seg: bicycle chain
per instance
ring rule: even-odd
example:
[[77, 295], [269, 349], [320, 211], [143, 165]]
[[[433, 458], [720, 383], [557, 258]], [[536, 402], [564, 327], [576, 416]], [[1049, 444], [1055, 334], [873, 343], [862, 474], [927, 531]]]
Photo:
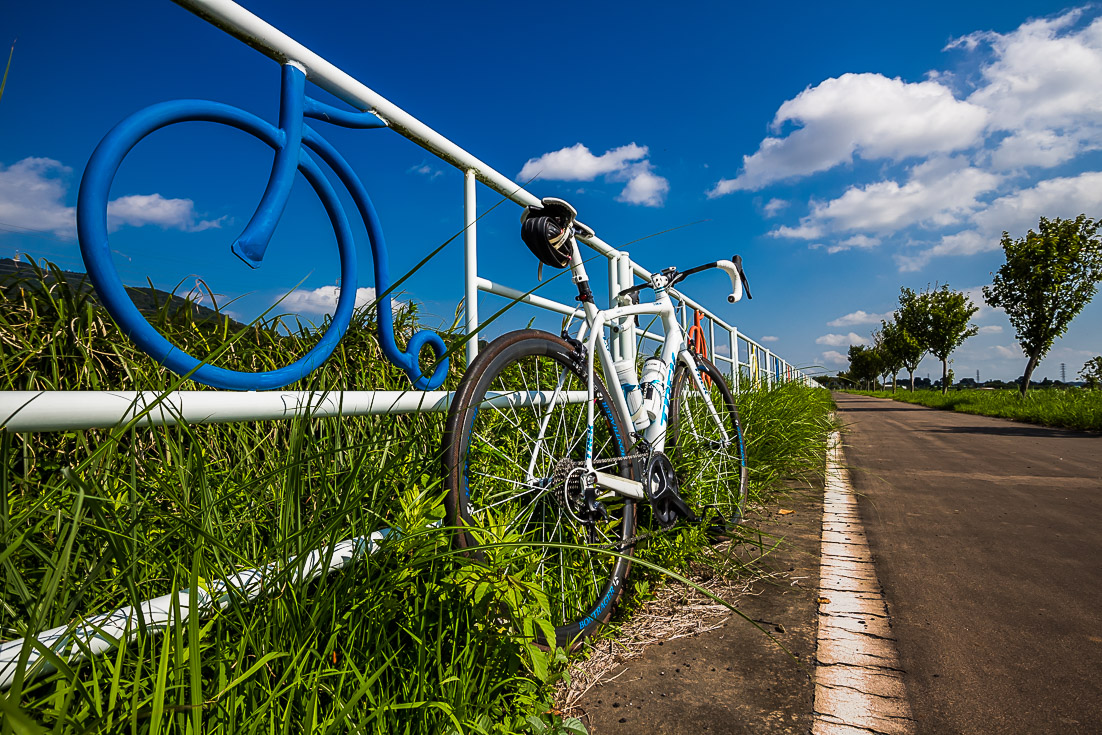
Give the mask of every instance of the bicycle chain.
[[[648, 531], [614, 543], [595, 547], [621, 552], [640, 542], [655, 537], [670, 533], [678, 529], [679, 524], [675, 523], [671, 526], [655, 531]], [[612, 466], [626, 460], [631, 461], [638, 459], [648, 459], [652, 456], [653, 452], [646, 452], [605, 458], [594, 461], [594, 469]], [[571, 469], [562, 474], [562, 469], [557, 467], [553, 476], [554, 487], [564, 486], [571, 472], [579, 467], [584, 467], [584, 461], [572, 461]]]
[[[565, 486], [568, 477], [574, 470], [585, 466], [584, 461], [570, 460], [568, 465], [560, 460], [552, 475], [552, 487], [556, 488]], [[646, 459], [650, 457], [650, 452], [638, 454], [630, 454], [613, 457], [603, 458], [593, 461], [594, 469], [602, 469], [619, 463], [626, 460]]]

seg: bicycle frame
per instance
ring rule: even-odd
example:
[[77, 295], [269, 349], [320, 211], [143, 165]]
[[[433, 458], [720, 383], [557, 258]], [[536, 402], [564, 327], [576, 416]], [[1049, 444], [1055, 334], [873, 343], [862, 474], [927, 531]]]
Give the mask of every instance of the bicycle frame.
[[[661, 319], [665, 335], [660, 354], [664, 375], [661, 413], [643, 431], [642, 436], [651, 450], [664, 451], [668, 423], [669, 401], [678, 360], [686, 366], [705, 401], [709, 414], [719, 428], [725, 444], [731, 440], [701, 378], [695, 358], [688, 347], [673, 304], [667, 291], [665, 276], [656, 273], [651, 282], [656, 295], [653, 302], [624, 305], [603, 310], [598, 308], [591, 298], [583, 298], [588, 291], [588, 276], [576, 242], [572, 236], [573, 255], [570, 264], [574, 283], [578, 284], [586, 316], [576, 333], [576, 339], [586, 345], [587, 375], [587, 435], [585, 455], [586, 471], [597, 478], [597, 486], [604, 490], [639, 500], [647, 499], [643, 483], [594, 469], [592, 453], [595, 397], [594, 390], [595, 361], [599, 359], [607, 387], [617, 386], [619, 390], [609, 390], [616, 411], [631, 424], [628, 430], [636, 430], [625, 394], [625, 385], [621, 383], [613, 366], [613, 359], [603, 332], [606, 324], [616, 328], [639, 315], [656, 315]], [[637, 356], [635, 345], [631, 345], [630, 353], [624, 357], [634, 362]], [[540, 437], [547, 429], [548, 417], [542, 422]], [[561, 383], [554, 392], [556, 399], [561, 387]]]

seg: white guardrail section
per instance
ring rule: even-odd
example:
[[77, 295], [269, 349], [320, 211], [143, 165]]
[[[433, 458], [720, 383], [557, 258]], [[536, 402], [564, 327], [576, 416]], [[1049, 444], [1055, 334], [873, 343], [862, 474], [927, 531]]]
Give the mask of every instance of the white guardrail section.
[[[389, 127], [464, 172], [465, 250], [465, 328], [473, 337], [466, 344], [469, 365], [477, 354], [478, 298], [479, 290], [563, 314], [582, 314], [577, 308], [480, 278], [477, 272], [477, 181], [521, 206], [540, 203], [537, 197], [298, 42], [230, 0], [172, 0], [281, 64], [292, 60], [305, 69], [308, 80], [356, 108], [372, 112], [386, 122]], [[287, 419], [309, 415], [357, 415], [447, 410], [451, 397], [441, 392], [336, 392], [323, 395], [324, 410], [318, 410], [319, 397], [292, 391], [237, 392], [181, 391], [164, 396], [165, 415], [145, 420], [145, 424], [170, 424], [180, 420], [198, 424], [271, 419]], [[0, 392], [0, 429], [12, 431], [74, 430], [115, 427], [136, 416], [135, 408], [152, 399], [122, 392], [87, 391], [71, 397], [63, 412], [71, 415], [59, 425], [58, 397], [35, 391]], [[680, 302], [682, 325], [688, 327], [688, 309], [698, 310], [707, 325], [708, 356], [722, 369], [725, 365], [737, 392], [744, 380], [768, 386], [791, 379], [810, 383], [810, 378], [756, 341], [749, 338], [680, 291], [671, 289], [671, 295]], [[651, 273], [597, 236], [578, 239], [608, 259], [609, 297], [634, 284], [636, 276], [649, 280]], [[661, 340], [661, 336], [631, 327], [628, 338]], [[618, 358], [627, 347], [625, 341], [612, 339], [613, 355]], [[203, 401], [203, 394], [221, 396], [204, 403], [209, 409], [184, 410]]]
[[[212, 391], [137, 392], [133, 391], [4, 391], [0, 393], [0, 430], [19, 432], [113, 428], [133, 422], [135, 426], [224, 423], [305, 417], [373, 415], [447, 410], [454, 394], [443, 391], [338, 391], [330, 392], [274, 391], [252, 392]], [[295, 61], [306, 70], [307, 79], [358, 109], [371, 111], [394, 130], [464, 172], [466, 330], [476, 336], [467, 342], [468, 365], [477, 354], [478, 292], [483, 291], [566, 315], [582, 315], [578, 308], [491, 282], [477, 275], [476, 190], [478, 181], [521, 206], [540, 203], [537, 197], [299, 43], [229, 0], [172, 0], [278, 62]], [[54, 668], [39, 653], [44, 646], [71, 663], [103, 652], [133, 636], [143, 624], [154, 633], [182, 622], [193, 608], [205, 618], [235, 599], [245, 602], [263, 593], [275, 578], [305, 581], [375, 551], [389, 528], [365, 537], [338, 541], [333, 548], [251, 570], [243, 570], [224, 580], [215, 580], [192, 601], [188, 589], [88, 618], [29, 637], [0, 643], [0, 691], [11, 685], [18, 667], [28, 677], [45, 674]], [[742, 381], [769, 386], [781, 381], [811, 382], [809, 377], [684, 294], [670, 290], [680, 304], [681, 323], [687, 330], [690, 309], [701, 312], [710, 359], [727, 366], [736, 390]], [[607, 258], [610, 297], [651, 273], [596, 236], [579, 240]], [[610, 345], [618, 358], [634, 340], [662, 340], [661, 336], [629, 325], [624, 334], [614, 335]], [[549, 400], [545, 394], [520, 392], [495, 396], [487, 402], [535, 406]], [[585, 401], [585, 392], [570, 393], [563, 400]]]

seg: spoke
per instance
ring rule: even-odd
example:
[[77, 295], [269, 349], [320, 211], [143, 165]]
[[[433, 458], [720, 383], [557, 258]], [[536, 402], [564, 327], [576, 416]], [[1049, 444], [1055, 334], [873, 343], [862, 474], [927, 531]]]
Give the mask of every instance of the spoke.
[[547, 489], [546, 486], [531, 482], [520, 481], [479, 470], [470, 470], [467, 476], [476, 476], [496, 480], [520, 487], [529, 488], [529, 492], [543, 489]]
[[597, 579], [597, 575], [594, 569], [594, 563], [593, 555], [590, 555], [588, 560], [590, 569], [590, 574], [593, 584], [595, 599], [600, 599], [600, 590]]
[[[550, 424], [552, 418], [552, 414], [557, 407], [561, 409], [559, 413], [561, 417], [571, 404], [565, 403], [559, 404], [559, 397], [563, 392], [564, 385], [569, 373], [565, 368], [560, 368], [555, 390], [553, 393], [549, 408], [545, 419], [541, 421], [540, 436], [542, 440], [546, 436], [547, 428]], [[545, 448], [545, 450], [551, 457], [553, 462], [557, 454]], [[551, 450], [558, 449], [554, 445]], [[555, 438], [557, 443], [557, 435]]]
[[[534, 437], [522, 428], [521, 420], [512, 418], [512, 414], [507, 414], [506, 410], [512, 412], [516, 409], [509, 407], [493, 407], [492, 410], [503, 419], [532, 443], [536, 443], [539, 439]], [[509, 392], [506, 390], [499, 390], [500, 393]]]
[[531, 488], [523, 492], [507, 496], [501, 500], [482, 506], [475, 511], [476, 515], [508, 502], [518, 499], [534, 492], [539, 492], [546, 489], [538, 486], [527, 486], [514, 481], [484, 473], [477, 473], [479, 476], [494, 479], [524, 487], [529, 487]]
[[518, 533], [522, 538], [528, 529], [530, 523], [532, 519], [532, 514], [527, 512], [535, 502], [544, 496], [541, 494], [532, 499], [527, 505], [525, 505], [522, 511], [518, 512], [512, 523], [507, 526], [505, 530], [506, 533], [513, 529], [522, 516], [526, 518], [524, 526]]
[[516, 460], [487, 439], [479, 432], [472, 431], [472, 438], [476, 438], [484, 444], [487, 448], [491, 449], [496, 456], [507, 461], [523, 473], [527, 474], [526, 469], [519, 464]]

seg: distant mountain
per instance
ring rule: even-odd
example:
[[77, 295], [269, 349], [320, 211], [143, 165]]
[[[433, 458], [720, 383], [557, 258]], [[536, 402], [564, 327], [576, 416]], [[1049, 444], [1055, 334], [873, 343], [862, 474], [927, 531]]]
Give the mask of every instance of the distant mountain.
[[[125, 286], [132, 301], [143, 314], [157, 313], [168, 300], [172, 312], [182, 308], [190, 309], [198, 322], [213, 318], [228, 318], [225, 314], [221, 314], [203, 305], [190, 302], [182, 297], [149, 286], [143, 287]], [[6, 297], [11, 290], [18, 289], [48, 287], [57, 281], [54, 271], [46, 271], [44, 278], [40, 280], [35, 268], [27, 263], [8, 258], [0, 259], [0, 294]], [[76, 290], [90, 293], [93, 302], [102, 305], [88, 275], [84, 273], [68, 271], [58, 271], [61, 278]], [[230, 318], [230, 327], [241, 327], [246, 326]]]

